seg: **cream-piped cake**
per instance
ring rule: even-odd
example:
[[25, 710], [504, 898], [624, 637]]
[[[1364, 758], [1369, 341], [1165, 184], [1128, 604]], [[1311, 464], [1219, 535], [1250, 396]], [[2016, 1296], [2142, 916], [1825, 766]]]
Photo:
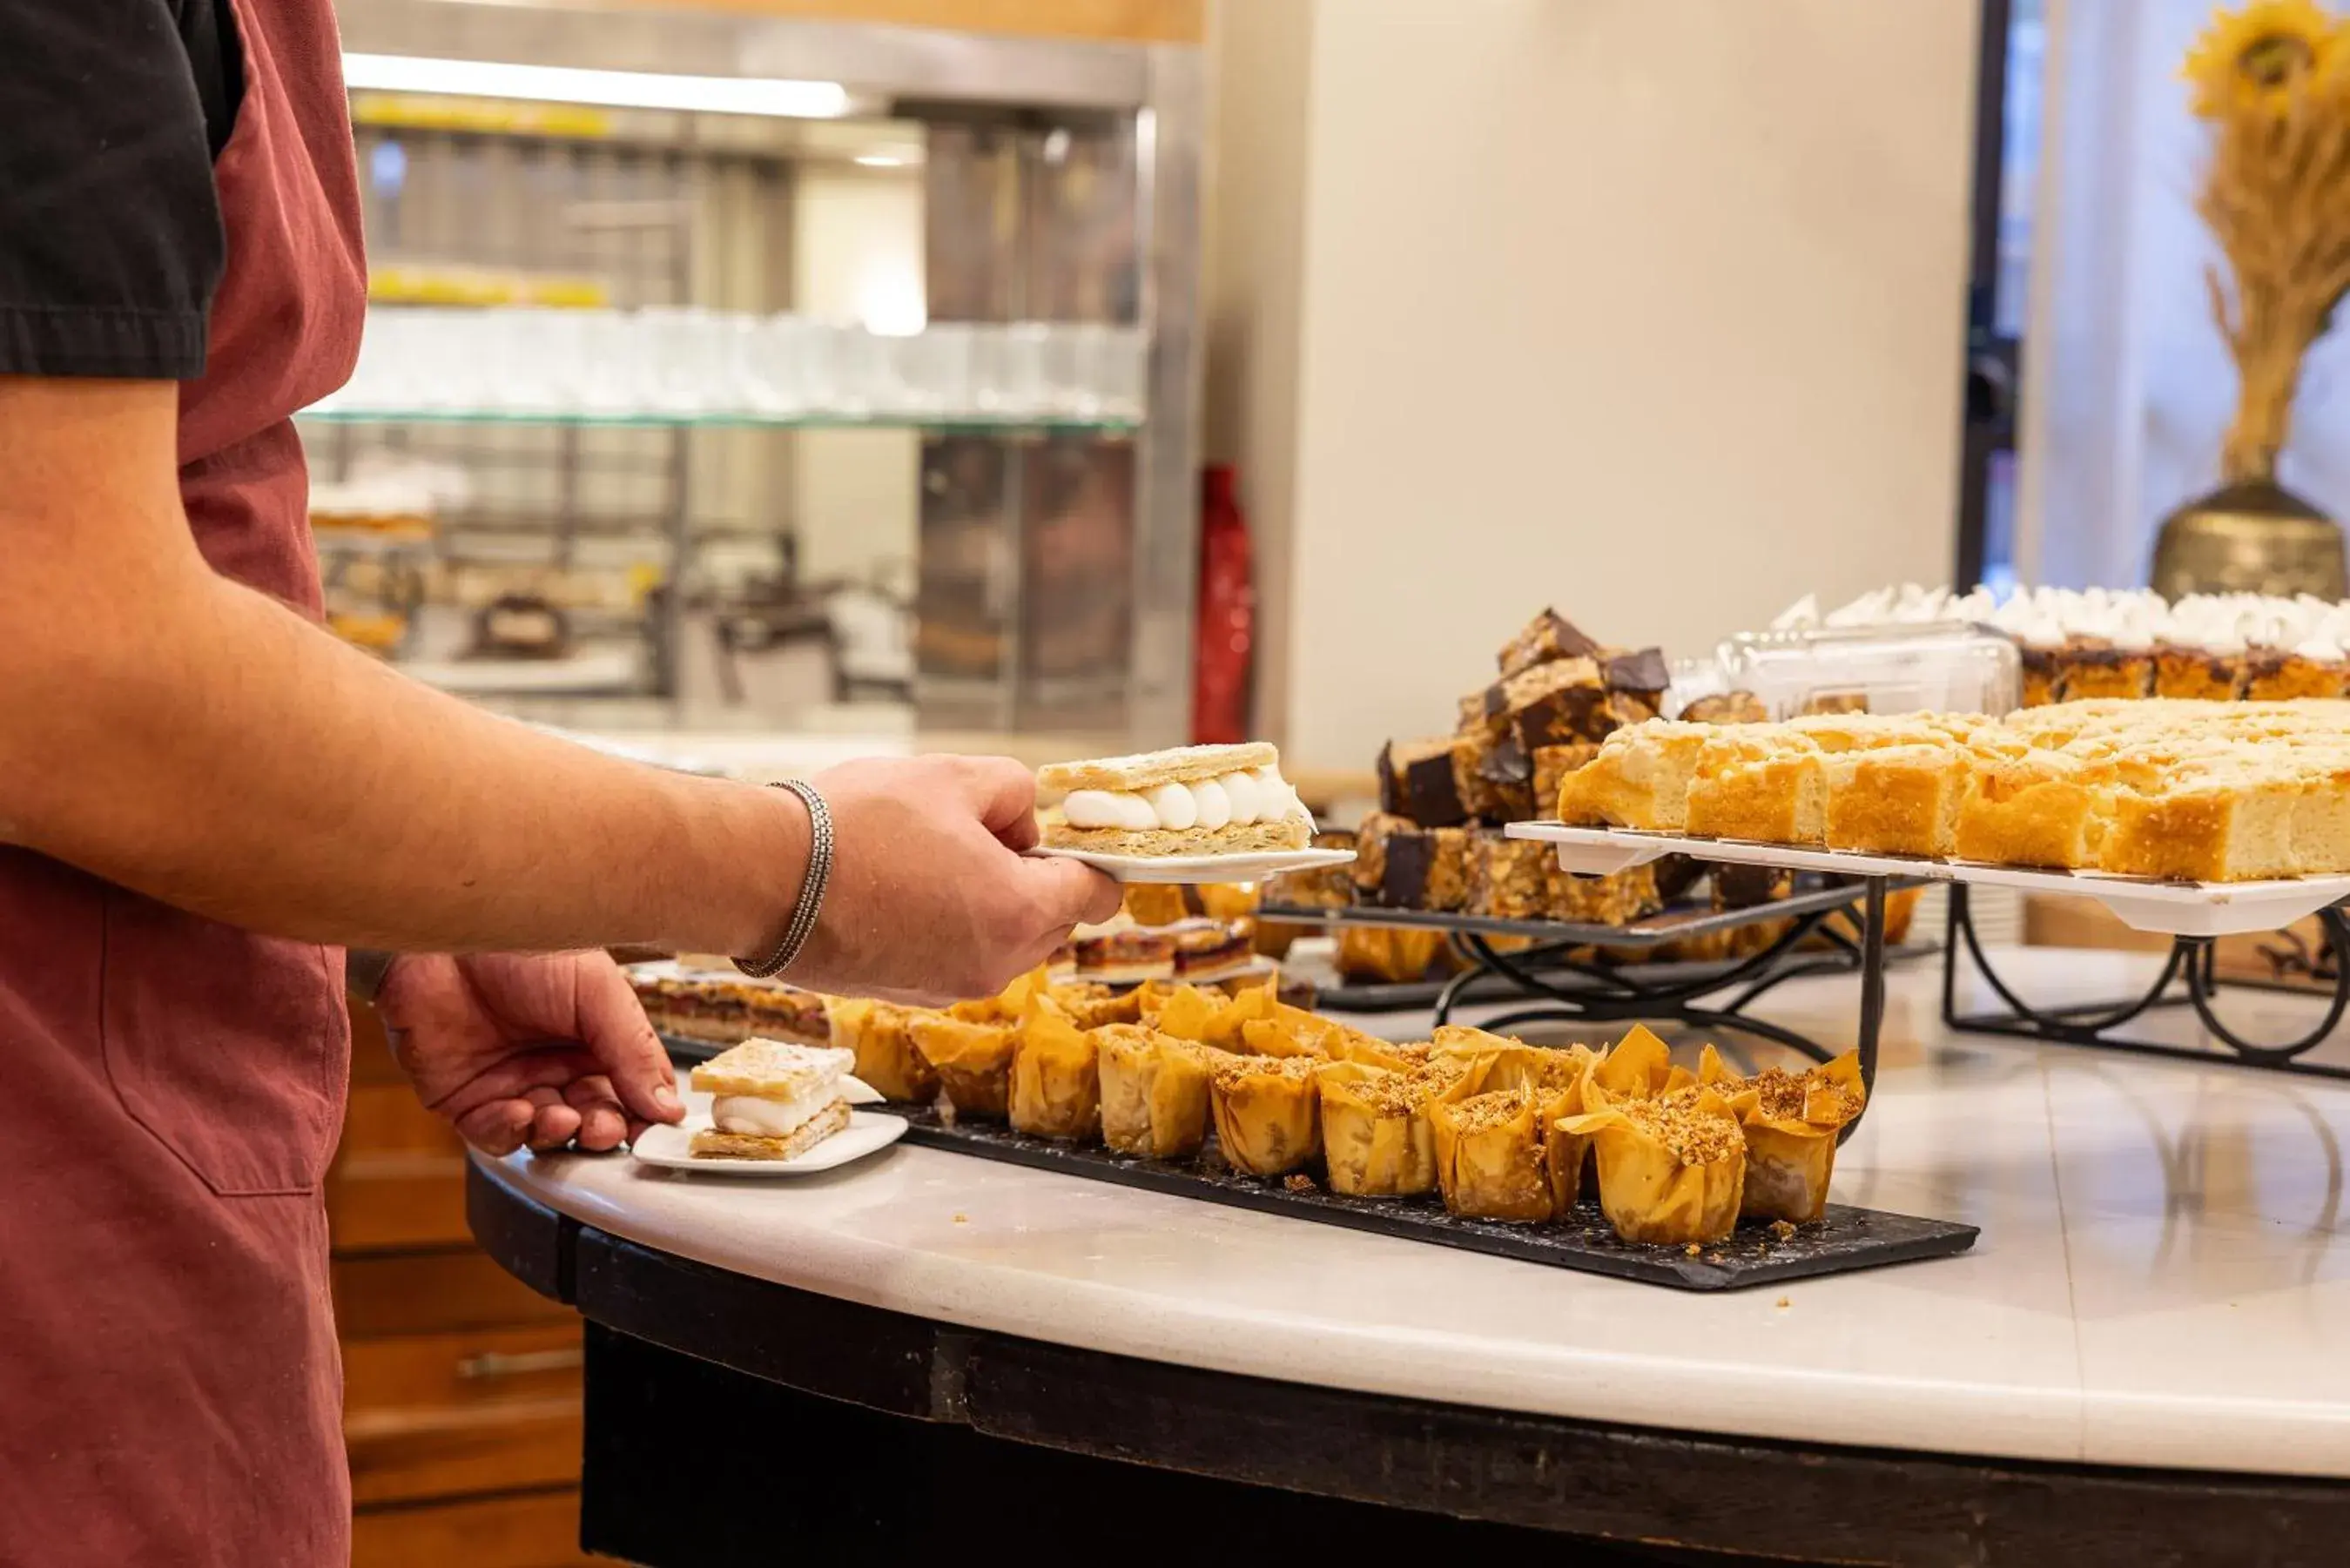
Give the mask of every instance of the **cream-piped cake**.
[[1231, 745], [1199, 746], [1046, 766], [1037, 774], [1040, 794], [1059, 798], [1045, 814], [1042, 836], [1048, 846], [1137, 856], [1167, 856], [1297, 849], [1308, 846], [1315, 826], [1292, 787], [1281, 775], [1277, 748], [1265, 742]]
[[2173, 603], [2147, 589], [2022, 587], [2002, 598], [1985, 587], [1962, 594], [1912, 584], [1879, 589], [1825, 611], [1808, 596], [1773, 621], [1773, 631], [1880, 628], [1954, 622], [1987, 625], [2010, 635], [2022, 648], [2024, 705], [2112, 698], [2278, 701], [2350, 696], [2350, 605], [2314, 597], [2235, 593], [2185, 596]]

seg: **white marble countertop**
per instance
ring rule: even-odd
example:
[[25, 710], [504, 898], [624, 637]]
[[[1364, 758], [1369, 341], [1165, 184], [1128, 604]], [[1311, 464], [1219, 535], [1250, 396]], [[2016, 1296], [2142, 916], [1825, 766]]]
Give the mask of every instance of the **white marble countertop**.
[[[1360, 1233], [903, 1145], [827, 1177], [754, 1181], [658, 1174], [619, 1157], [513, 1157], [501, 1171], [542, 1202], [609, 1232], [712, 1265], [926, 1318], [1201, 1367], [1527, 1412], [1732, 1434], [2025, 1459], [2350, 1477], [2350, 1243], [2342, 1239], [2342, 1132], [2350, 1126], [2350, 1084], [1945, 1033], [1937, 1017], [1938, 960], [1894, 977], [1877, 1098], [1835, 1175], [1840, 1201], [1976, 1223], [1982, 1238], [1961, 1257], [1723, 1294], [1688, 1293]], [[2139, 956], [2035, 950], [2007, 955], [2008, 971], [2037, 1002], [2134, 994], [2152, 971]], [[1833, 977], [1790, 983], [1766, 1012], [1833, 1044], [1850, 1038], [1857, 981]], [[2309, 1000], [2245, 992], [2224, 998], [2225, 1016], [2279, 1037], [2314, 1011]], [[1371, 1025], [1401, 1035], [1423, 1021], [1402, 1014]]]

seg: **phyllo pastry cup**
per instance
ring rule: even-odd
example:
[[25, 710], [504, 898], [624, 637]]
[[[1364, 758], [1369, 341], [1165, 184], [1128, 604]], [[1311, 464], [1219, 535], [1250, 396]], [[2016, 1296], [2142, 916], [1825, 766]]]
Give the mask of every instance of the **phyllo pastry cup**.
[[1865, 1108], [1866, 1097], [1857, 1054], [1849, 1052], [1825, 1064], [1797, 1075], [1774, 1067], [1743, 1079], [1731, 1074], [1710, 1044], [1700, 1061], [1700, 1078], [1723, 1096], [1740, 1124], [1746, 1147], [1746, 1168], [1741, 1210], [1743, 1217], [1803, 1223], [1818, 1220], [1824, 1214], [1841, 1132]]
[[1585, 1110], [1585, 1084], [1601, 1059], [1587, 1047], [1578, 1044], [1562, 1048], [1531, 1046], [1518, 1041], [1463, 1026], [1440, 1027], [1431, 1047], [1437, 1060], [1456, 1060], [1468, 1065], [1467, 1085], [1462, 1097], [1511, 1089], [1525, 1089], [1535, 1100], [1536, 1135], [1552, 1195], [1554, 1215], [1562, 1215], [1579, 1199], [1590, 1147], [1588, 1138], [1559, 1130], [1561, 1119]]
[[1001, 1120], [1008, 1114], [1012, 1064], [1018, 1029], [1012, 1023], [973, 1023], [944, 1014], [915, 1013], [910, 1020], [909, 1030], [914, 1047], [937, 1076], [940, 1092], [958, 1116]]
[[1616, 1233], [1627, 1241], [1668, 1244], [1709, 1243], [1730, 1236], [1740, 1216], [1747, 1159], [1741, 1126], [1720, 1094], [1711, 1086], [1692, 1085], [1654, 1099], [1614, 1101], [1595, 1082], [1586, 1087], [1596, 1108], [1565, 1119], [1562, 1131], [1594, 1138], [1601, 1207]]
[[1220, 1054], [1211, 1066], [1211, 1104], [1220, 1146], [1226, 1160], [1233, 1168], [1262, 1177], [1278, 1176], [1301, 1168], [1321, 1151], [1319, 1100], [1313, 1076], [1322, 1059], [1314, 1055], [1274, 1057]]
[[1448, 1211], [1460, 1216], [1524, 1223], [1540, 1222], [1555, 1218], [1556, 1201], [1544, 1157], [1539, 1096], [1525, 1087], [1475, 1094], [1429, 1107], [1436, 1157], [1437, 1182]]
[[1135, 1024], [1113, 1024], [1097, 1030], [1102, 1132], [1107, 1146], [1121, 1153], [1164, 1159], [1193, 1155], [1203, 1146], [1210, 1119], [1210, 1049]]
[[1047, 997], [1032, 996], [1017, 1030], [1013, 1055], [1008, 1111], [1014, 1130], [1066, 1140], [1091, 1139], [1101, 1131], [1097, 1042]]
[[1229, 1050], [1243, 1049], [1242, 1029], [1247, 1023], [1271, 1019], [1279, 1005], [1274, 985], [1249, 988], [1233, 996], [1184, 983], [1161, 992], [1145, 994], [1140, 1004], [1139, 1022], [1163, 1033]]
[[910, 1032], [910, 1013], [906, 1009], [865, 999], [834, 998], [827, 1006], [831, 1044], [855, 1053], [854, 1075], [890, 1102], [928, 1103], [937, 1096], [940, 1078], [915, 1046]]
[[1659, 1097], [1696, 1082], [1695, 1075], [1671, 1063], [1668, 1045], [1645, 1025], [1636, 1025], [1592, 1066], [1591, 1084], [1615, 1101]]
[[1467, 1064], [1446, 1059], [1404, 1072], [1357, 1061], [1334, 1062], [1316, 1068], [1324, 1153], [1331, 1190], [1346, 1195], [1387, 1197], [1424, 1193], [1437, 1189], [1437, 1158], [1430, 1108], [1434, 1103], [1456, 1096], [1466, 1085]]

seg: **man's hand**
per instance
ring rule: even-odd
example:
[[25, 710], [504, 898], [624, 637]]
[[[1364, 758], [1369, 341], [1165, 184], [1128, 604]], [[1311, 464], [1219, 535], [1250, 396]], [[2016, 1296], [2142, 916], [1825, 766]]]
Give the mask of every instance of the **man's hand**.
[[469, 1144], [501, 1156], [518, 1147], [610, 1149], [653, 1122], [676, 1122], [682, 1114], [671, 1063], [619, 967], [601, 950], [548, 954], [408, 955], [393, 964], [376, 1003], [398, 1059], [426, 1106], [448, 1118]]
[[809, 989], [918, 1002], [994, 994], [1014, 977], [1043, 963], [1076, 924], [1107, 920], [1120, 909], [1120, 888], [1107, 877], [1072, 860], [1023, 857], [1036, 842], [1035, 776], [1017, 762], [1002, 758], [927, 756], [906, 760], [850, 763], [812, 778], [833, 816], [836, 859], [821, 917], [800, 956], [782, 978]]

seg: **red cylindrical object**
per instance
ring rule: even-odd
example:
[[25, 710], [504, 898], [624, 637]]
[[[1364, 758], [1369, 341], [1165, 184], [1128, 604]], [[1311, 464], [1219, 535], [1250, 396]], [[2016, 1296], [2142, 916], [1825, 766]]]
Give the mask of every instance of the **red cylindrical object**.
[[1249, 738], [1255, 609], [1251, 545], [1232, 466], [1218, 463], [1203, 470], [1198, 606], [1196, 620], [1191, 741], [1196, 744], [1235, 743]]

